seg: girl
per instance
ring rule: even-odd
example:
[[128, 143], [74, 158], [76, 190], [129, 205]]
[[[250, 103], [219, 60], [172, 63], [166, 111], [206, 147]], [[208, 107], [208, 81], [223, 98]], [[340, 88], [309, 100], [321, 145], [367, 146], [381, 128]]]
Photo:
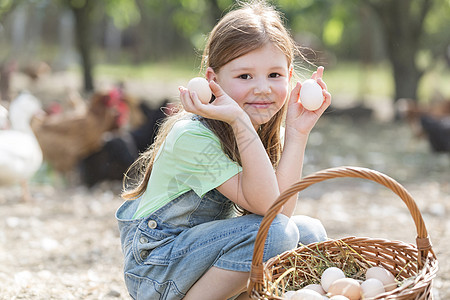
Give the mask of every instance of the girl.
[[[208, 104], [203, 104], [194, 93], [180, 86], [180, 99], [185, 109], [170, 117], [161, 128], [153, 145], [135, 163], [143, 168], [143, 176], [135, 188], [129, 188], [122, 194], [127, 201], [117, 210], [123, 252], [125, 257], [125, 281], [132, 299], [226, 299], [232, 297], [249, 299], [244, 291], [249, 274], [255, 238], [263, 216], [282, 191], [301, 178], [303, 158], [308, 136], [315, 123], [330, 104], [331, 98], [322, 79], [323, 68], [319, 67], [313, 75], [323, 90], [324, 103], [317, 111], [306, 111], [298, 101], [301, 86], [298, 82], [289, 94], [289, 83], [293, 75], [294, 43], [282, 23], [279, 13], [266, 4], [257, 1], [233, 11], [222, 18], [210, 34], [204, 53], [203, 64], [206, 68], [206, 75], [215, 98]], [[292, 197], [271, 225], [265, 245], [264, 260], [296, 247], [299, 242], [305, 244], [326, 239], [326, 235], [320, 221], [304, 216], [291, 217], [298, 199]], [[286, 114], [284, 144], [282, 148], [280, 128]], [[247, 213], [237, 214], [236, 206]]]

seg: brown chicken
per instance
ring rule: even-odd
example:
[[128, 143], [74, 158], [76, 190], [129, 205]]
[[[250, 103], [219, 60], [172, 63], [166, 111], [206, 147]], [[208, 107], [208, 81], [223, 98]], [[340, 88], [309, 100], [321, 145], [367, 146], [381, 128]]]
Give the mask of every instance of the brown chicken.
[[94, 94], [86, 111], [49, 115], [42, 117], [35, 117], [31, 124], [33, 130], [42, 149], [44, 159], [56, 170], [65, 173], [73, 169], [81, 159], [98, 150], [102, 145], [102, 136], [104, 132], [116, 129], [123, 123], [123, 118], [127, 118], [128, 110], [127, 105], [120, 94], [110, 92], [108, 93], [98, 93]]

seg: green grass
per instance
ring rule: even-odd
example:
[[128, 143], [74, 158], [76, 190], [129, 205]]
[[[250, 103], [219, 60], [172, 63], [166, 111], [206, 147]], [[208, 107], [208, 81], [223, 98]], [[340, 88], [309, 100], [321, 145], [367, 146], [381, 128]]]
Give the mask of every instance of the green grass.
[[384, 64], [364, 66], [358, 63], [345, 62], [336, 64], [333, 68], [325, 71], [324, 75], [324, 79], [327, 84], [330, 91], [335, 94], [347, 95], [355, 98], [360, 99], [365, 95], [371, 95], [383, 97], [390, 97], [393, 95], [394, 87], [390, 69], [388, 65]]
[[[337, 95], [348, 95], [362, 100], [363, 95], [380, 97], [393, 98], [395, 87], [391, 68], [388, 63], [384, 63], [376, 65], [369, 65], [365, 67], [355, 62], [345, 62], [339, 63], [325, 71], [324, 78], [330, 91]], [[439, 93], [448, 99], [450, 98], [450, 70], [442, 61], [438, 66], [424, 75], [420, 80], [417, 95], [419, 101], [425, 103], [431, 100], [435, 93]]]
[[[333, 95], [344, 97], [358, 101], [364, 99], [381, 98], [392, 99], [394, 92], [394, 84], [391, 67], [387, 62], [374, 65], [363, 66], [357, 62], [338, 62], [335, 66], [326, 68], [324, 75], [324, 79]], [[112, 65], [100, 64], [95, 67], [95, 76], [126, 80], [147, 80], [170, 81], [180, 79], [186, 79], [200, 75], [199, 67], [200, 61], [193, 59], [181, 59], [173, 61], [168, 61], [153, 63], [148, 63], [137, 65]], [[428, 102], [436, 91], [450, 99], [450, 70], [442, 63], [439, 67], [425, 74], [420, 81], [418, 91], [418, 99], [422, 102]], [[312, 70], [310, 67], [311, 71], [302, 70], [299, 72], [300, 78], [309, 78]]]
[[192, 60], [192, 62], [184, 61], [169, 61], [153, 63], [149, 63], [136, 65], [111, 65], [101, 64], [96, 66], [94, 71], [97, 76], [104, 77], [122, 79], [137, 79], [150, 80], [155, 79], [161, 81], [169, 81], [175, 78], [189, 78], [195, 76], [199, 76], [198, 64], [196, 67], [196, 62]]

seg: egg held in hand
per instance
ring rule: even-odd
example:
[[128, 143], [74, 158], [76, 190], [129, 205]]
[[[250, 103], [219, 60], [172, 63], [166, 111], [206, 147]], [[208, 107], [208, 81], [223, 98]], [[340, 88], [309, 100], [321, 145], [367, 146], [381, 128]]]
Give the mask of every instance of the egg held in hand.
[[196, 92], [197, 95], [199, 99], [203, 104], [207, 104], [210, 102], [212, 95], [211, 89], [210, 89], [208, 81], [204, 78], [200, 77], [195, 77], [190, 80], [187, 85], [187, 89], [191, 92]]
[[308, 79], [303, 82], [301, 87], [300, 94], [300, 100], [304, 108], [311, 111], [315, 111], [321, 107], [324, 99], [321, 86], [313, 79]]

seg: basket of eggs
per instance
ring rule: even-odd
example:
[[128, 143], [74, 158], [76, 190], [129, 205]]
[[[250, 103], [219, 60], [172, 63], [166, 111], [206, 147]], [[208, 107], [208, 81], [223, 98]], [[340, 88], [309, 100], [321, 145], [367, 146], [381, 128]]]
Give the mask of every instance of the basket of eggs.
[[[431, 285], [438, 269], [437, 259], [434, 252], [421, 214], [415, 202], [406, 189], [393, 179], [384, 174], [370, 169], [354, 167], [340, 167], [321, 171], [306, 177], [292, 186], [281, 194], [264, 217], [256, 238], [252, 264], [247, 291], [252, 299], [322, 300], [326, 299], [339, 300], [380, 299], [432, 299]], [[346, 237], [341, 239], [324, 241], [299, 247], [262, 262], [264, 245], [270, 225], [288, 199], [311, 185], [326, 180], [340, 177], [361, 178], [376, 182], [390, 189], [401, 198], [406, 205], [415, 223], [417, 234], [416, 245], [402, 242], [364, 237]]]

